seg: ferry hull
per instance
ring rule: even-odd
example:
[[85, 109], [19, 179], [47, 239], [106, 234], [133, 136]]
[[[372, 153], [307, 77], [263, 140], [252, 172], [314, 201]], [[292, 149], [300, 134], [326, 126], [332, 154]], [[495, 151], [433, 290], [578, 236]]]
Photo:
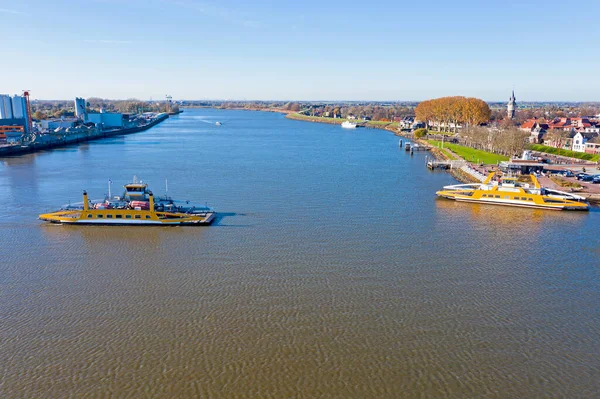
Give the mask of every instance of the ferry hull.
[[161, 219], [157, 218], [145, 219], [105, 219], [73, 217], [73, 215], [66, 214], [63, 212], [55, 212], [57, 213], [44, 214], [40, 215], [39, 219], [50, 223], [68, 225], [85, 225], [108, 226], [196, 226], [209, 225], [213, 223], [217, 213], [208, 213], [204, 216], [191, 215], [180, 220], [172, 219]]
[[437, 195], [442, 198], [463, 202], [476, 203], [488, 205], [506, 206], [528, 208], [551, 210], [560, 211], [564, 210], [583, 211], [589, 211], [589, 205], [583, 203], [571, 204], [559, 204], [553, 205], [549, 204], [545, 204], [511, 201], [476, 199], [438, 192]]

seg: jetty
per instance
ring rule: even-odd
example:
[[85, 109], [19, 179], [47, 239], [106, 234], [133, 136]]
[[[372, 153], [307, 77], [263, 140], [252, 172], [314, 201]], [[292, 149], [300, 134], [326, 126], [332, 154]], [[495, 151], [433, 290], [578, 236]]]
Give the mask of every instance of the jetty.
[[404, 146], [404, 148], [406, 152], [410, 152], [411, 156], [415, 151], [429, 151], [430, 147], [408, 142], [406, 142]]

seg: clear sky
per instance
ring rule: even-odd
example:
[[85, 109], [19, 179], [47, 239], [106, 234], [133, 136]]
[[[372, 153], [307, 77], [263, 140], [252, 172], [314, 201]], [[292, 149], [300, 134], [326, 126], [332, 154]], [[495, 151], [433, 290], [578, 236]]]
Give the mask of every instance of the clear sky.
[[486, 0], [350, 1], [330, 0], [280, 1], [121, 0], [0, 0], [1, 47], [4, 60], [0, 64], [0, 93], [19, 93], [24, 89], [30, 89], [34, 99], [69, 99], [75, 96], [113, 98], [163, 99], [167, 93], [175, 99], [386, 100], [417, 100], [446, 95], [477, 96], [488, 101], [507, 100], [514, 86], [518, 100], [566, 101], [600, 101], [600, 1], [514, 0]]

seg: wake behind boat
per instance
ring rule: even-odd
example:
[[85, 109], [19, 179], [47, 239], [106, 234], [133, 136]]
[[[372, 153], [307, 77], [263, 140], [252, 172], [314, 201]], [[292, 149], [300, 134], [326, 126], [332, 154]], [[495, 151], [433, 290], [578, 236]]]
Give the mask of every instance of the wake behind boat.
[[104, 200], [89, 200], [87, 192], [83, 191], [83, 202], [63, 206], [59, 211], [39, 215], [39, 219], [53, 223], [68, 224], [97, 225], [208, 225], [214, 221], [216, 213], [212, 208], [206, 206], [193, 204], [188, 201], [178, 201], [166, 196], [155, 198], [152, 192], [148, 190], [148, 185], [138, 182], [134, 177], [134, 182], [124, 185], [125, 191], [123, 195], [111, 197], [110, 193]]
[[499, 205], [525, 207], [555, 210], [589, 210], [589, 206], [584, 197], [556, 190], [542, 188], [534, 175], [529, 176], [529, 183], [513, 177], [506, 177], [499, 181], [492, 181], [495, 173], [490, 173], [483, 183], [450, 185], [435, 193], [440, 197], [458, 201], [484, 203]]

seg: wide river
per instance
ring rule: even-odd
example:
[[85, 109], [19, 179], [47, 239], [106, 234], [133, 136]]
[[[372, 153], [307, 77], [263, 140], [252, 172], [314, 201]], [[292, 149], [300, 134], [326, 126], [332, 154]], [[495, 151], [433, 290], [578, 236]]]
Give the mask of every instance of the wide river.
[[[435, 190], [456, 180], [444, 172], [432, 173], [425, 168], [426, 154], [407, 155], [390, 132], [290, 121], [275, 113], [202, 109], [186, 111], [145, 132], [0, 161], [0, 398], [122, 397], [287, 398], [537, 398], [594, 398], [600, 391], [600, 213], [597, 208], [586, 214], [483, 206], [436, 199]], [[211, 227], [93, 227], [48, 225], [37, 220], [38, 214], [80, 200], [83, 188], [94, 198], [103, 198], [110, 177], [114, 194], [135, 175], [149, 184], [156, 194], [164, 194], [166, 178], [170, 196], [209, 204], [223, 214]]]

